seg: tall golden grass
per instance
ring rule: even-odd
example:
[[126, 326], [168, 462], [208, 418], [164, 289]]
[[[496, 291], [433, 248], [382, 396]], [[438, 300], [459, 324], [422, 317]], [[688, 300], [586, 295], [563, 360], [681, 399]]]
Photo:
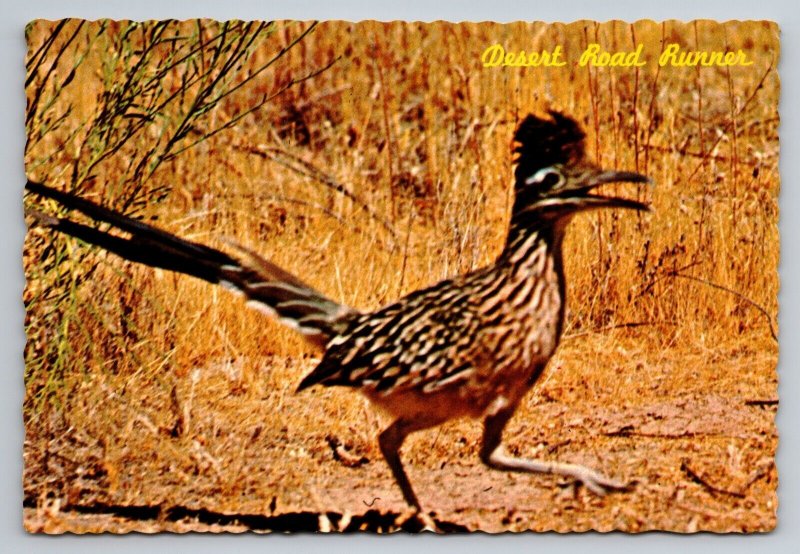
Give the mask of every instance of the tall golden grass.
[[[146, 157], [175, 130], [198, 84], [186, 86], [184, 98], [149, 120], [138, 135], [95, 164], [88, 161], [102, 148], [85, 140], [109, 86], [123, 70], [110, 64], [125, 24], [68, 21], [51, 52], [28, 82], [28, 103], [45, 88], [29, 127], [28, 176], [128, 210], [184, 237], [225, 248], [219, 237], [233, 237], [346, 304], [369, 310], [433, 282], [490, 263], [502, 246], [511, 201], [513, 132], [521, 116], [555, 109], [574, 116], [586, 127], [588, 152], [602, 167], [641, 171], [653, 178], [652, 214], [606, 212], [580, 216], [571, 226], [565, 249], [569, 310], [563, 351], [576, 359], [603, 360], [625, 368], [627, 351], [636, 350], [650, 364], [671, 367], [653, 398], [689, 390], [729, 391], [750, 382], [758, 395], [774, 397], [778, 276], [778, 30], [769, 22], [526, 23], [320, 23], [265, 70], [201, 114], [165, 161]], [[304, 369], [281, 361], [314, 355], [292, 331], [243, 308], [242, 301], [202, 282], [129, 264], [70, 240], [33, 227], [26, 243], [26, 419], [30, 446], [42, 438], [54, 413], [71, 425], [102, 426], [92, 404], [113, 391], [159, 420], [176, 389], [193, 392], [197, 369], [228, 364], [230, 394], [254, 401], [272, 390], [290, 391]], [[376, 422], [362, 419], [363, 402], [353, 395], [331, 391], [336, 404], [310, 403], [282, 417], [316, 426], [321, 418], [343, 434], [356, 420], [366, 442]], [[756, 63], [742, 67], [659, 67], [653, 60], [667, 42], [693, 50], [746, 50]], [[531, 51], [562, 45], [568, 66], [544, 68], [481, 67], [482, 50], [494, 43]], [[232, 87], [295, 41], [312, 24], [284, 22], [261, 35], [241, 67], [229, 73]], [[589, 68], [572, 63], [592, 41], [612, 50], [632, 50], [640, 43], [651, 63], [638, 68]], [[656, 377], [630, 366], [625, 377], [597, 368], [593, 394], [631, 400]], [[180, 79], [214, 58], [208, 52], [166, 71], [151, 96], [165, 97], [185, 85]], [[168, 34], [208, 42], [219, 32], [218, 23], [170, 23]], [[29, 64], [58, 23], [37, 21], [28, 28]], [[128, 64], [138, 59], [153, 22], [127, 34]], [[153, 75], [171, 54], [166, 41], [141, 71]], [[116, 125], [133, 122], [150, 96], [126, 108]], [[737, 366], [737, 353], [768, 356], [751, 368]], [[103, 412], [108, 434], [128, 419]], [[268, 101], [221, 132], [206, 136], [264, 100]], [[128, 206], [123, 199], [136, 186], [142, 191]], [[145, 160], [144, 170], [133, 172], [130, 160]], [[211, 396], [213, 386], [191, 393]], [[569, 363], [566, 353], [552, 365]]]

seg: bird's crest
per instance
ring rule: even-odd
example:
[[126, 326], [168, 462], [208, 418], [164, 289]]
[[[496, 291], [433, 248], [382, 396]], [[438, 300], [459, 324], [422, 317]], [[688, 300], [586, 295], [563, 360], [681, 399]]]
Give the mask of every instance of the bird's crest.
[[518, 187], [522, 185], [526, 179], [540, 169], [557, 164], [567, 165], [581, 161], [584, 156], [584, 144], [585, 134], [575, 120], [556, 111], [549, 111], [550, 119], [544, 119], [530, 114], [520, 123], [515, 134], [514, 138], [518, 145], [513, 151], [518, 154], [516, 161], [515, 179]]

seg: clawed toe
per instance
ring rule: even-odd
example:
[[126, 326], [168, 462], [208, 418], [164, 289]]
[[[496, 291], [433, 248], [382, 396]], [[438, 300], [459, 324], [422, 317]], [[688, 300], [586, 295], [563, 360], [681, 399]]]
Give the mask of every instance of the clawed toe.
[[409, 521], [412, 520], [416, 521], [421, 527], [420, 532], [427, 531], [437, 533], [442, 533], [442, 530], [440, 529], [431, 515], [421, 510], [414, 508], [409, 508], [398, 517], [397, 524], [399, 528], [404, 528]]
[[577, 481], [598, 496], [604, 496], [607, 494], [615, 492], [626, 492], [632, 490], [635, 485], [636, 481], [624, 482], [613, 479], [598, 474], [596, 475], [586, 475], [577, 477]]
[[422, 531], [427, 531], [436, 533], [440, 533], [442, 532], [431, 515], [423, 512], [417, 512], [417, 518], [423, 526]]

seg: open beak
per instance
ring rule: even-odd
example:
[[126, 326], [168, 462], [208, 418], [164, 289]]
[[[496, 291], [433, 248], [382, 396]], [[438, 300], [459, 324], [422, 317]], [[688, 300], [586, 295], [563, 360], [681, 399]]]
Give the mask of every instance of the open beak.
[[652, 185], [652, 181], [648, 177], [634, 172], [622, 171], [602, 171], [589, 176], [583, 184], [565, 193], [569, 197], [579, 201], [583, 208], [622, 208], [643, 211], [650, 211], [650, 205], [636, 200], [629, 199], [622, 197], [608, 196], [597, 194], [592, 194], [593, 190], [605, 184], [626, 182], [631, 183]]

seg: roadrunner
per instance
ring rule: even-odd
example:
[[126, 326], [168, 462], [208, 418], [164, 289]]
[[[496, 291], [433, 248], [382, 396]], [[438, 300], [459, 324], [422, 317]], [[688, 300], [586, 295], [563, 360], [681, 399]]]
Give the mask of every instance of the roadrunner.
[[535, 384], [558, 345], [563, 328], [566, 297], [561, 247], [568, 222], [579, 212], [602, 208], [648, 209], [646, 203], [593, 193], [598, 186], [612, 182], [647, 183], [648, 179], [638, 173], [600, 170], [584, 156], [584, 133], [574, 119], [552, 111], [547, 119], [528, 115], [516, 130], [515, 198], [505, 248], [492, 265], [412, 293], [390, 305], [368, 313], [356, 311], [327, 298], [307, 284], [246, 248], [231, 245], [235, 256], [178, 237], [78, 197], [29, 181], [26, 187], [32, 193], [57, 201], [63, 208], [80, 211], [97, 222], [109, 223], [126, 237], [70, 220], [34, 213], [39, 223], [103, 248], [129, 260], [198, 277], [244, 294], [251, 304], [297, 329], [325, 352], [320, 362], [299, 384], [299, 391], [318, 384], [347, 386], [362, 391], [371, 402], [391, 414], [393, 421], [379, 436], [379, 446], [406, 501], [418, 514], [422, 509], [400, 459], [400, 449], [407, 435], [459, 417], [481, 418], [485, 422], [479, 459], [492, 468], [509, 471], [556, 474], [571, 477], [596, 494], [627, 488], [625, 484], [581, 465], [517, 458], [505, 454], [501, 444], [503, 430], [527, 391]]

